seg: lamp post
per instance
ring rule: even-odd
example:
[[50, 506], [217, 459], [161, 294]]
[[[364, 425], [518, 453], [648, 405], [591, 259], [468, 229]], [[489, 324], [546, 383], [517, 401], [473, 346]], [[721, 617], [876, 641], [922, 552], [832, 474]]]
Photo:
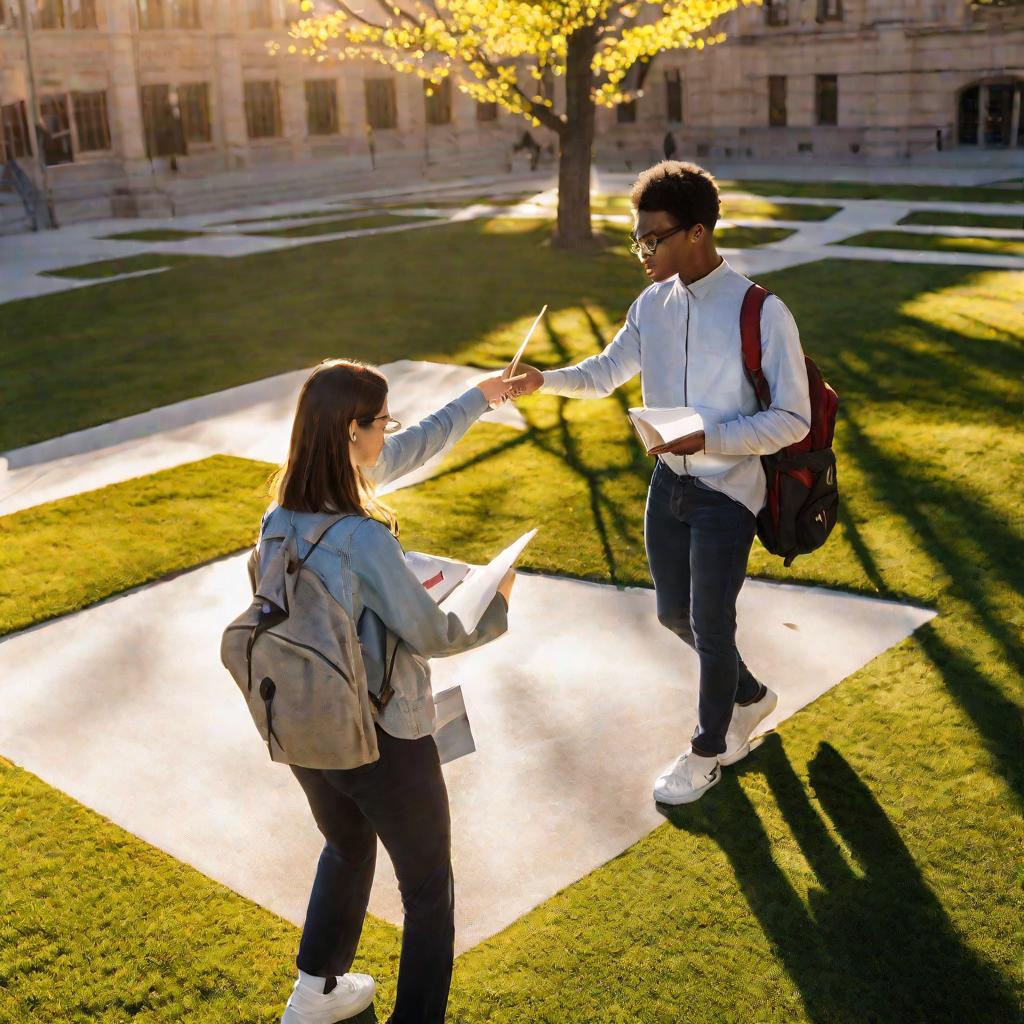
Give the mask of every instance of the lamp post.
[[[19, 0], [19, 8], [24, 31], [29, 91], [29, 100], [32, 118], [32, 129], [30, 133], [30, 140], [36, 159], [43, 187], [46, 214], [44, 227], [56, 228], [57, 224], [53, 206], [53, 202], [49, 176], [44, 154], [41, 149], [38, 128], [42, 121], [41, 110], [36, 86], [31, 37], [32, 28], [26, 0]], [[36, 214], [36, 229], [41, 225], [38, 208]]]

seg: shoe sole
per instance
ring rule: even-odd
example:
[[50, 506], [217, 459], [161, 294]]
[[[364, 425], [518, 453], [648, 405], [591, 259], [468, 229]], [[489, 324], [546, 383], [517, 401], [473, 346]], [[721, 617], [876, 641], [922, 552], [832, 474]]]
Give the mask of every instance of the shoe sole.
[[656, 803], [662, 804], [668, 806], [681, 806], [695, 802], [720, 781], [722, 773], [717, 770], [714, 779], [705, 786], [698, 790], [681, 798], [668, 799], [659, 797], [655, 794], [654, 799]]
[[[372, 1005], [375, 997], [375, 987], [374, 991], [370, 993], [368, 998], [357, 1007], [347, 1011], [347, 1015], [343, 1017], [332, 1018], [331, 1024], [343, 1024], [362, 1014], [368, 1007]], [[290, 1010], [294, 1010], [297, 1017], [301, 1021], [301, 1012], [298, 1007], [286, 1006], [285, 1013], [282, 1018], [282, 1024], [289, 1024], [290, 1018], [288, 1012]], [[312, 1013], [316, 1011], [309, 1011]]]

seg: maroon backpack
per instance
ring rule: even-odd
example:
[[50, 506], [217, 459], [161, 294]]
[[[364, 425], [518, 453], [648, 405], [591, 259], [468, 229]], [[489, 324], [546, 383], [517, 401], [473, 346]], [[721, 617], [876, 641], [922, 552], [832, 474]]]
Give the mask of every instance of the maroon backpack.
[[[811, 413], [811, 428], [805, 438], [771, 455], [761, 456], [767, 483], [767, 503], [758, 516], [757, 534], [766, 550], [783, 557], [787, 568], [797, 556], [817, 550], [825, 541], [837, 522], [839, 503], [835, 457], [832, 447], [839, 396], [825, 381], [814, 361], [806, 357]], [[741, 310], [740, 321], [744, 366], [763, 411], [771, 405], [770, 389], [761, 368], [761, 309], [770, 292], [753, 283], [745, 295]]]

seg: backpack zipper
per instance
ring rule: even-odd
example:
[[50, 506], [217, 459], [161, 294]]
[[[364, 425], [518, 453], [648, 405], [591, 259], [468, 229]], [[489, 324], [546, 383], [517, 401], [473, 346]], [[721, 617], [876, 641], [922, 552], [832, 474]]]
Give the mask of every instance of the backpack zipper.
[[[284, 642], [309, 651], [328, 665], [348, 683], [351, 684], [352, 680], [342, 669], [319, 651], [313, 647], [291, 639], [273, 631], [272, 629], [268, 629], [261, 632], [259, 635], [272, 635]], [[241, 625], [229, 626], [227, 631], [243, 629], [250, 630], [251, 627]]]

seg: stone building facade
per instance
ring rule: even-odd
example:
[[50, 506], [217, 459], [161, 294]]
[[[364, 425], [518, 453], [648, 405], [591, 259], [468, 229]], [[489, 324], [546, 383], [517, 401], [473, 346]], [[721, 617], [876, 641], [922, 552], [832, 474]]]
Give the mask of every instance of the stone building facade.
[[[179, 212], [423, 177], [495, 172], [512, 166], [512, 143], [524, 131], [524, 122], [448, 87], [428, 98], [420, 81], [375, 64], [319, 62], [268, 54], [267, 41], [289, 42], [285, 28], [296, 0], [0, 0], [0, 161], [14, 159], [38, 180], [44, 175], [64, 220], [114, 214]], [[950, 148], [1019, 147], [1024, 145], [1024, 6], [974, 6], [964, 0], [765, 0], [762, 6], [745, 6], [723, 19], [728, 41], [701, 51], [672, 51], [635, 70], [633, 84], [643, 89], [635, 104], [598, 112], [597, 158], [618, 166], [660, 155], [667, 132], [682, 156], [762, 160], [894, 160]], [[40, 131], [30, 132], [33, 80], [41, 114]]]
[[701, 50], [663, 54], [644, 69], [643, 95], [634, 106], [599, 112], [601, 154], [609, 161], [653, 145], [659, 150], [666, 132], [670, 132], [680, 152], [699, 157], [782, 161], [819, 158], [842, 162], [902, 160], [938, 150], [1023, 147], [1022, 90], [1024, 86], [1024, 5], [976, 6], [962, 0], [765, 0], [762, 6], [742, 7], [725, 18], [726, 42]]

